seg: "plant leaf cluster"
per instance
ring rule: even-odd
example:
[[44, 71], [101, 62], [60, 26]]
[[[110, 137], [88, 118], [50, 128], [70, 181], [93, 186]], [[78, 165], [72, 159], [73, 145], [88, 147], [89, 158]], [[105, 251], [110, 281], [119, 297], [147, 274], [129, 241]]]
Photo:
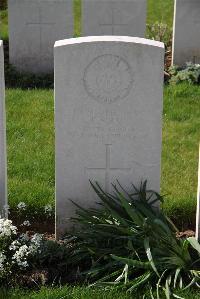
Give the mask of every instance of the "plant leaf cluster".
[[[104, 287], [114, 287], [120, 289], [125, 289], [130, 292], [149, 288], [152, 296], [156, 290], [158, 299], [164, 291], [166, 298], [177, 297], [176, 292], [177, 289], [186, 289], [192, 286], [199, 287], [200, 281], [200, 245], [194, 238], [182, 239], [177, 237], [178, 231], [171, 221], [168, 219], [158, 207], [161, 201], [163, 203], [163, 197], [151, 190], [147, 190], [147, 182], [142, 183], [139, 189], [132, 185], [134, 191], [126, 191], [119, 183], [113, 186], [113, 193], [105, 193], [98, 183], [90, 183], [100, 200], [100, 207], [87, 210], [74, 203], [77, 208], [77, 217], [73, 218], [77, 228], [73, 234], [73, 238], [72, 255], [70, 259], [71, 263], [80, 263], [87, 260], [87, 270], [83, 273], [92, 285]], [[66, 241], [71, 239], [72, 236], [67, 236]]]
[[185, 67], [171, 66], [168, 71], [171, 77], [170, 82], [170, 83], [175, 84], [177, 84], [183, 82], [187, 82], [191, 84], [199, 84], [200, 82], [200, 64], [196, 64], [189, 62], [191, 63], [186, 63]]

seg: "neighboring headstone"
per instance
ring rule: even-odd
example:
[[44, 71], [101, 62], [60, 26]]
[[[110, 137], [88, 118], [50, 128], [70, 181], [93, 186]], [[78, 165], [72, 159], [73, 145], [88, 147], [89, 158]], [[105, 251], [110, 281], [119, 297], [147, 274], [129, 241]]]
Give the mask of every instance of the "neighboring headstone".
[[146, 0], [82, 0], [82, 36], [117, 35], [130, 36], [145, 37], [146, 21]]
[[199, 158], [198, 173], [198, 181], [197, 196], [197, 207], [196, 222], [196, 238], [199, 242], [200, 240], [200, 144], [199, 147]]
[[10, 63], [14, 65], [20, 72], [29, 72], [38, 74], [41, 73], [49, 73], [53, 72], [53, 48], [56, 40], [65, 39], [69, 37], [73, 37], [73, 9], [72, 0], [8, 0], [9, 24], [9, 45]]
[[182, 66], [189, 62], [196, 63], [200, 63], [200, 0], [175, 0], [174, 19], [173, 47], [173, 51], [172, 64]]
[[0, 215], [3, 207], [4, 208], [7, 204], [7, 180], [6, 161], [6, 141], [5, 120], [5, 93], [4, 72], [4, 64], [3, 45], [3, 41], [0, 40]]
[[124, 187], [132, 183], [139, 185], [142, 179], [148, 179], [148, 186], [157, 191], [160, 187], [161, 134], [162, 124], [162, 109], [164, 50], [164, 43], [138, 38], [106, 36], [102, 37], [88, 37], [55, 42], [55, 113], [56, 135], [56, 195], [57, 237], [61, 235], [72, 226], [69, 219], [75, 214], [75, 207], [68, 199], [72, 199], [85, 208], [93, 206], [96, 199], [89, 183], [89, 179], [98, 181], [106, 191], [111, 191], [111, 183], [118, 179]]

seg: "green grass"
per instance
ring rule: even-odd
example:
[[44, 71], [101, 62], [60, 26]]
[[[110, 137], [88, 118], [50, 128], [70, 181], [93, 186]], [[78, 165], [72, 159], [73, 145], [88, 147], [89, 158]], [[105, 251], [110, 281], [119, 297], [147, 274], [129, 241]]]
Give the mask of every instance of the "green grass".
[[[8, 179], [9, 201], [11, 207], [15, 207], [19, 201], [24, 201], [38, 210], [47, 203], [54, 204], [54, 129], [53, 118], [54, 120], [53, 90], [29, 90], [11, 89], [6, 91], [7, 117], [8, 160]], [[196, 202], [197, 178], [198, 148], [200, 124], [200, 111], [199, 107], [200, 99], [200, 88], [197, 86], [183, 84], [176, 86], [171, 86], [165, 87], [164, 94], [163, 146], [162, 161], [162, 193], [167, 194], [167, 199], [164, 205], [164, 208], [168, 215], [172, 216], [176, 215], [176, 219], [185, 223], [194, 221]]]
[[75, 17], [74, 24], [75, 36], [80, 36], [81, 30], [81, 21], [80, 23], [81, 15], [81, 0], [74, 0], [74, 13]]
[[165, 204], [164, 207], [168, 215], [175, 219], [182, 219], [183, 224], [189, 221], [194, 222], [195, 218], [197, 181], [198, 157], [198, 149], [200, 125], [200, 111], [199, 107], [200, 99], [200, 90], [199, 86], [194, 86], [186, 84], [176, 85], [165, 88], [164, 112], [163, 133], [162, 173], [162, 193], [167, 194], [168, 199]]
[[0, 39], [7, 40], [8, 38], [8, 17], [7, 12], [5, 9], [4, 11], [0, 11]]
[[152, 24], [156, 22], [161, 22], [168, 25], [170, 29], [171, 28], [172, 28], [173, 21], [173, 17], [174, 1], [172, 0], [148, 0], [147, 17], [147, 22], [148, 24]]
[[[168, 25], [171, 29], [172, 25], [173, 17], [173, 0], [148, 0], [147, 18], [147, 22], [148, 24], [152, 24], [156, 22], [160, 22], [168, 24]], [[79, 36], [81, 31], [81, 26], [80, 22], [81, 16], [81, 0], [74, 0], [75, 25], [75, 36]], [[2, 23], [0, 27], [0, 37], [4, 39], [8, 39], [8, 28], [7, 24], [8, 20], [7, 15], [7, 11], [2, 11], [1, 13], [0, 11], [0, 16]]]
[[[91, 289], [83, 287], [63, 287], [55, 289], [48, 288], [44, 288], [38, 292], [22, 291], [18, 290], [7, 292], [0, 290], [0, 299], [141, 299], [141, 294], [128, 294], [125, 292], [116, 291], [114, 290], [104, 291], [96, 289]], [[198, 299], [200, 294], [196, 291], [190, 291], [192, 290], [179, 293], [180, 296], [184, 296], [184, 298], [189, 299]], [[146, 299], [150, 298], [150, 296], [147, 292]], [[161, 296], [160, 299], [163, 299], [167, 297]], [[156, 294], [155, 297], [156, 299]]]
[[25, 91], [18, 89], [14, 90], [7, 90], [6, 96], [7, 114], [7, 128], [8, 150], [8, 170], [9, 202], [12, 208], [20, 201], [24, 201], [31, 205], [35, 206], [38, 210], [48, 202], [54, 203], [54, 146], [53, 103], [53, 90], [29, 90]]

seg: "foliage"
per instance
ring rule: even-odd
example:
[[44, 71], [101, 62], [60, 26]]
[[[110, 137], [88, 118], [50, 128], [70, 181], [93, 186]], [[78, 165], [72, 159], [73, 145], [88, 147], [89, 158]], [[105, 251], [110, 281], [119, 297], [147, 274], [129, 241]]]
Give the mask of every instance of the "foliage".
[[169, 69], [169, 73], [171, 76], [170, 83], [175, 84], [177, 84], [183, 82], [187, 82], [190, 84], [199, 84], [200, 82], [200, 64], [186, 63], [186, 66], [183, 68], [176, 66], [171, 66]]
[[13, 66], [9, 65], [5, 65], [5, 73], [6, 87], [9, 88], [33, 89], [38, 88], [53, 88], [54, 85], [53, 80], [53, 74], [40, 75], [36, 75], [27, 73], [21, 73], [17, 72], [15, 68]]
[[41, 243], [40, 253], [36, 255], [34, 261], [34, 265], [36, 269], [42, 269], [40, 270], [46, 269], [48, 273], [48, 279], [47, 283], [51, 283], [58, 284], [63, 283], [64, 280], [69, 282], [70, 281], [74, 281], [73, 275], [74, 269], [68, 265], [70, 265], [70, 249], [66, 247], [63, 243], [59, 243], [54, 241], [48, 240], [43, 240], [42, 245]]
[[0, 5], [0, 10], [5, 10], [7, 7], [7, 0], [1, 0]]
[[41, 285], [54, 283], [55, 284], [65, 281], [75, 281], [75, 273], [78, 268], [72, 269], [70, 261], [70, 254], [71, 249], [66, 246], [62, 243], [59, 243], [54, 240], [47, 240], [42, 234], [34, 234], [29, 232], [23, 233], [19, 233], [17, 227], [12, 224], [12, 221], [5, 218], [0, 218], [0, 285], [9, 286], [26, 286], [32, 287], [36, 285]]
[[153, 24], [147, 24], [147, 38], [154, 40], [159, 41], [164, 43], [167, 48], [171, 43], [172, 32], [167, 25], [162, 23], [157, 22]]
[[19, 274], [23, 271], [30, 267], [31, 261], [33, 261], [35, 255], [39, 252], [40, 244], [41, 244], [42, 236], [38, 234], [33, 235], [31, 238], [25, 234], [18, 234], [17, 229], [12, 223], [12, 221], [4, 218], [0, 218], [0, 282], [7, 282], [10, 280], [12, 281], [13, 277]]
[[101, 209], [94, 208], [87, 211], [74, 203], [78, 209], [77, 216], [74, 220], [79, 229], [73, 234], [76, 239], [73, 250], [74, 250], [72, 260], [81, 262], [81, 260], [90, 259], [91, 266], [87, 272], [89, 281], [95, 281], [94, 285], [104, 286], [102, 287], [112, 286], [118, 289], [126, 289], [131, 292], [143, 288], [148, 285], [151, 290], [157, 290], [157, 298], [159, 298], [160, 290], [164, 292], [167, 298], [171, 298], [177, 289], [186, 289], [192, 286], [200, 287], [200, 245], [194, 238], [182, 239], [177, 238], [177, 230], [171, 221], [164, 215], [162, 211], [155, 207], [164, 200], [160, 195], [146, 188], [146, 181], [138, 190], [134, 185], [132, 192], [127, 192], [118, 182], [118, 185], [113, 185], [114, 190], [113, 194], [105, 193], [97, 182], [96, 184], [91, 183], [93, 188], [100, 200]]
[[[43, 216], [43, 226], [46, 222], [47, 224], [47, 228], [49, 225], [49, 229], [48, 232], [52, 231], [50, 230], [50, 223], [54, 222], [54, 218], [55, 214], [54, 209], [52, 205], [48, 204], [43, 207], [39, 207], [41, 208], [40, 213], [40, 215], [38, 215], [38, 211], [36, 210], [32, 207], [28, 205], [24, 202], [19, 202], [16, 207], [14, 211], [12, 211], [12, 215], [15, 220], [15, 224], [20, 225], [20, 231], [25, 233], [28, 227], [30, 231], [35, 229], [35, 222], [37, 222], [38, 218]], [[7, 206], [8, 214], [10, 214], [10, 208], [11, 207]]]

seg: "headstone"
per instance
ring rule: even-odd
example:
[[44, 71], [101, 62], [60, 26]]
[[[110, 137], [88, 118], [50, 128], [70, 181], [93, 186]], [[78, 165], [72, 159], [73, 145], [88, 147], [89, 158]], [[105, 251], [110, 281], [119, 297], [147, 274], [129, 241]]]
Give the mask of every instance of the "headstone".
[[4, 73], [4, 64], [3, 45], [3, 41], [0, 40], [0, 215], [2, 210], [7, 204], [7, 185], [6, 164], [6, 141], [5, 122], [5, 94]]
[[159, 192], [160, 183], [161, 136], [162, 120], [163, 69], [164, 59], [164, 45], [159, 42], [139, 38], [108, 36], [102, 37], [88, 37], [55, 42], [55, 111], [56, 133], [56, 190], [57, 236], [62, 235], [66, 229], [71, 229], [70, 217], [74, 216], [76, 208], [69, 200], [73, 200], [85, 208], [92, 207], [96, 200], [88, 179], [98, 181], [107, 192], [111, 192], [111, 184], [117, 180], [125, 187], [133, 183], [139, 186], [142, 180], [148, 179], [148, 186]]
[[145, 37], [146, 19], [146, 0], [82, 0], [82, 36], [117, 35]]
[[198, 181], [197, 196], [197, 208], [196, 223], [196, 238], [199, 242], [200, 240], [200, 144], [199, 147], [199, 160], [198, 175]]
[[53, 72], [53, 48], [56, 40], [64, 39], [69, 37], [73, 37], [73, 9], [72, 0], [8, 0], [9, 22], [9, 49], [10, 63], [16, 67], [19, 72], [27, 72], [39, 74], [40, 73], [49, 73]]
[[200, 4], [200, 0], [175, 0], [174, 21], [173, 47], [173, 53], [172, 64], [180, 66], [184, 65], [188, 62], [196, 63], [200, 63]]

